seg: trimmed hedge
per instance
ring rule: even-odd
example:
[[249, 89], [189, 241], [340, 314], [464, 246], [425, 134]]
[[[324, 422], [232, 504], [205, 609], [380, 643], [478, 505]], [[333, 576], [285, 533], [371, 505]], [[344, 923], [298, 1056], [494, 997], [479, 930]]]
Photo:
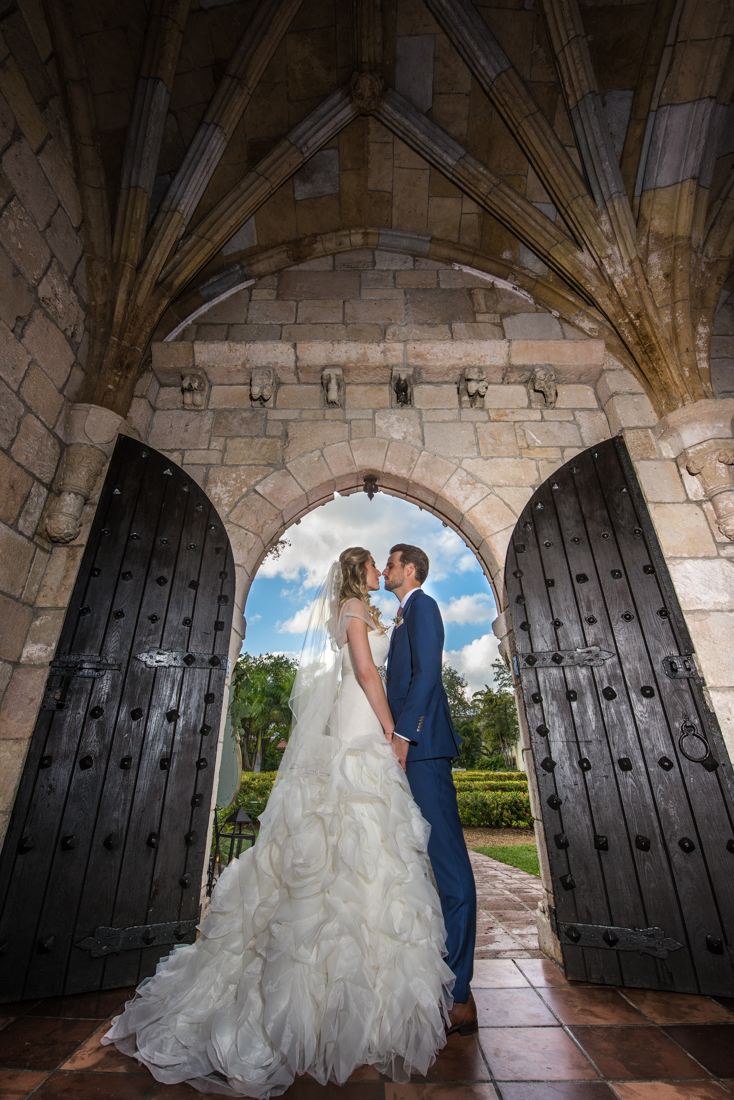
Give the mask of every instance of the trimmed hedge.
[[[526, 827], [532, 824], [526, 776], [517, 772], [495, 773], [488, 772], [454, 773], [460, 819], [464, 827], [493, 827], [497, 828]], [[264, 812], [277, 772], [252, 773], [244, 771], [240, 788], [235, 804], [241, 806], [254, 821]], [[220, 821], [227, 817], [232, 810], [220, 811]]]

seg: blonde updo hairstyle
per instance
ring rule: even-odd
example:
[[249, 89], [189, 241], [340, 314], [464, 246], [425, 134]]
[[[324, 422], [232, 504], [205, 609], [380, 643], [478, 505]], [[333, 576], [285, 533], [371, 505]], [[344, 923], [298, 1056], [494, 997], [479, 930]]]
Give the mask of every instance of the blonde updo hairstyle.
[[361, 547], [351, 547], [343, 551], [339, 558], [342, 574], [342, 582], [339, 600], [340, 608], [347, 599], [357, 598], [365, 605], [375, 625], [375, 629], [383, 633], [385, 629], [380, 620], [380, 612], [371, 603], [366, 581], [366, 565], [370, 557], [370, 552]]

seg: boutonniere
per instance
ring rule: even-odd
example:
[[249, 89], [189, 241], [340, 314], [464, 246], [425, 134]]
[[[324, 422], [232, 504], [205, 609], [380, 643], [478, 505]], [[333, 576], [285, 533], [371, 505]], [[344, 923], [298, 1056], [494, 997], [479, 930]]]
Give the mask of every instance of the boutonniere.
[[398, 614], [393, 621], [396, 629], [402, 625], [404, 617], [403, 614]]

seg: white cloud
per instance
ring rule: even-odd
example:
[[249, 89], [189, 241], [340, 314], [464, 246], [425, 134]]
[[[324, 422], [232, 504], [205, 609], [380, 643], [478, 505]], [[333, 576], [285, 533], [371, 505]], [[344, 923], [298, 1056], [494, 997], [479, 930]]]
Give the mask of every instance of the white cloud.
[[296, 582], [303, 593], [310, 592], [323, 581], [330, 565], [346, 547], [358, 545], [364, 546], [371, 551], [380, 570], [384, 567], [391, 547], [397, 540], [420, 545], [429, 556], [431, 567], [426, 590], [430, 593], [431, 583], [480, 567], [462, 539], [451, 529], [442, 527], [436, 517], [398, 498], [380, 493], [370, 502], [364, 494], [357, 493], [347, 497], [336, 496], [334, 501], [312, 511], [285, 534], [291, 545], [285, 548], [277, 560], [266, 559], [260, 567], [259, 575], [267, 578], [280, 577], [287, 581]]
[[491, 633], [483, 635], [458, 650], [444, 651], [444, 662], [449, 664], [464, 676], [468, 683], [468, 691], [469, 695], [484, 688], [486, 684], [492, 685], [494, 677], [491, 666], [493, 661], [498, 658], [498, 639]]
[[303, 634], [307, 629], [312, 606], [308, 605], [298, 610], [290, 619], [283, 622], [278, 622], [275, 627], [279, 633]]
[[449, 603], [439, 605], [444, 623], [455, 623], [461, 625], [487, 622], [496, 618], [496, 609], [494, 601], [488, 593], [477, 593], [450, 599]]

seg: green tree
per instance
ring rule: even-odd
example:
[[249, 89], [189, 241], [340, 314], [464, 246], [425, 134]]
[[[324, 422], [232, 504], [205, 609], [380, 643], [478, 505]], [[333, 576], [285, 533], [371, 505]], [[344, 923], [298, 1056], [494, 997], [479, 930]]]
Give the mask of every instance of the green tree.
[[472, 696], [472, 702], [475, 713], [474, 724], [481, 738], [482, 752], [487, 758], [501, 754], [506, 766], [512, 768], [516, 767], [514, 751], [519, 735], [519, 728], [513, 682], [511, 672], [500, 658], [493, 661], [494, 682]]
[[444, 664], [442, 671], [442, 681], [447, 694], [453, 724], [456, 732], [462, 740], [458, 762], [459, 766], [469, 769], [481, 767], [482, 746], [480, 734], [476, 726], [473, 704], [467, 693], [467, 680], [449, 664]]
[[244, 770], [260, 772], [264, 755], [273, 764], [275, 748], [280, 740], [288, 737], [291, 723], [291, 714], [288, 703], [297, 667], [297, 661], [280, 655], [268, 654], [255, 656], [244, 653], [238, 659], [233, 676], [233, 696], [230, 710], [233, 732], [240, 742]]

